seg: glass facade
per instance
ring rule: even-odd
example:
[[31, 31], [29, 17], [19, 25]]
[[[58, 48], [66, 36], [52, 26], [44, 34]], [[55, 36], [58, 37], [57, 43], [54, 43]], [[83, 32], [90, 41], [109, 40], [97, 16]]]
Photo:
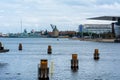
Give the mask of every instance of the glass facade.
[[83, 32], [87, 32], [98, 33], [103, 33], [112, 32], [112, 25], [110, 24], [84, 24], [83, 27], [84, 25], [84, 29], [85, 31]]
[[114, 25], [115, 34], [116, 38], [120, 38], [120, 26], [115, 24]]

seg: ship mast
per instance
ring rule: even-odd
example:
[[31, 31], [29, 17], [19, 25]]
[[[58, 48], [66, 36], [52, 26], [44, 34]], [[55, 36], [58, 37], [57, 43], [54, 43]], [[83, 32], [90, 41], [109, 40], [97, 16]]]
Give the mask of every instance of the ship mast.
[[21, 34], [22, 32], [22, 18], [20, 22], [21, 28]]

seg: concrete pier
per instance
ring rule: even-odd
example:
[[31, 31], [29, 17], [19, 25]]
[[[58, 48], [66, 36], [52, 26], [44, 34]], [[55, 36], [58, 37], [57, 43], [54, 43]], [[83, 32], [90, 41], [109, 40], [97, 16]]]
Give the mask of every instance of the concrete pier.
[[49, 72], [48, 63], [46, 59], [42, 59], [39, 65], [38, 66], [38, 80], [49, 80]]
[[71, 69], [74, 70], [78, 70], [78, 63], [77, 54], [72, 54], [71, 65]]
[[19, 45], [18, 49], [21, 50], [22, 50], [22, 43], [19, 43]]
[[52, 49], [51, 45], [48, 45], [48, 49], [47, 50], [48, 54], [52, 54]]
[[99, 58], [99, 51], [100, 50], [96, 49], [94, 51], [94, 60], [98, 60]]

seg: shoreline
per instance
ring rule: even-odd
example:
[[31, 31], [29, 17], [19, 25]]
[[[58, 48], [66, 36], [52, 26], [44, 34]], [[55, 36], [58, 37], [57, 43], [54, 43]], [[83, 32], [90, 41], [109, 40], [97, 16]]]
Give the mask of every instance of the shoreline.
[[114, 40], [116, 39], [97, 39], [99, 38], [95, 39], [89, 39], [77, 38], [71, 38], [69, 39], [75, 40], [86, 41], [99, 42], [110, 43], [114, 43]]

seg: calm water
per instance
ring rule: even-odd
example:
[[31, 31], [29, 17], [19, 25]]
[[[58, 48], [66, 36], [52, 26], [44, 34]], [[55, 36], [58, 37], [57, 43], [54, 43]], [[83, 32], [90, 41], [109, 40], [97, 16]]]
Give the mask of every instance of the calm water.
[[[51, 62], [55, 63], [54, 64], [54, 66], [53, 75], [50, 75], [51, 80], [120, 80], [120, 44], [118, 43], [104, 43], [92, 42], [88, 42], [76, 40], [63, 39], [59, 39], [59, 41], [56, 40], [58, 39], [46, 38], [12, 38], [0, 38], [0, 41], [3, 43], [4, 47], [10, 49], [10, 51], [4, 54], [0, 54], [0, 80], [37, 80], [37, 66], [39, 63], [41, 59], [48, 59], [49, 63], [49, 67], [51, 66]], [[71, 54], [74, 54], [72, 53], [76, 53], [78, 54], [79, 64], [79, 70], [76, 72], [72, 72], [70, 66]], [[93, 58], [94, 48], [98, 48], [100, 52], [100, 60], [98, 61], [94, 61]], [[47, 53], [47, 49], [48, 45], [51, 45], [52, 47], [53, 52], [52, 55], [48, 55]], [[22, 51], [18, 51], [18, 44], [21, 43], [23, 44], [23, 49]]]

